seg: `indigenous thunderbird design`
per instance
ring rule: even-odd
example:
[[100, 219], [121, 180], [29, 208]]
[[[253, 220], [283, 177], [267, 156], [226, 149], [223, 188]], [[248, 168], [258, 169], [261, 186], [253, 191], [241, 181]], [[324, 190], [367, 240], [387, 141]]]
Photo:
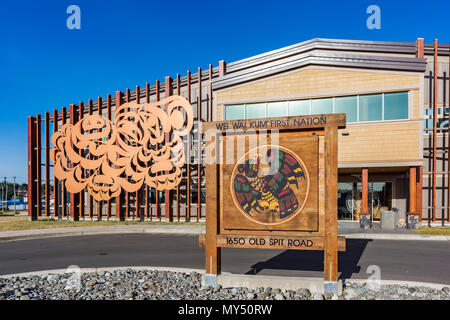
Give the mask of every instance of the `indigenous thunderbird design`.
[[[234, 198], [240, 208], [247, 216], [260, 221], [266, 221], [271, 222], [282, 221], [300, 211], [307, 198], [299, 199], [296, 194], [301, 187], [309, 187], [307, 172], [301, 160], [292, 154], [287, 149], [273, 146], [260, 147], [254, 152], [249, 152], [247, 157], [245, 157], [243, 163], [238, 163], [234, 171], [234, 179], [232, 176], [232, 194], [234, 190]], [[263, 155], [259, 153], [261, 149], [266, 150]], [[262, 167], [265, 167], [266, 175]]]

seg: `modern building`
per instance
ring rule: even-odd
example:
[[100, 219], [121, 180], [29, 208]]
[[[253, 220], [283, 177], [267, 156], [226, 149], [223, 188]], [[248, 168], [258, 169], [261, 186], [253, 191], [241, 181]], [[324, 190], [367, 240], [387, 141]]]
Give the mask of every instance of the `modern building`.
[[[372, 220], [380, 219], [380, 210], [397, 210], [403, 222], [407, 214], [419, 216], [419, 220], [434, 222], [449, 221], [448, 205], [449, 189], [448, 160], [450, 139], [448, 135], [449, 111], [449, 45], [426, 44], [420, 37], [416, 42], [387, 42], [323, 39], [314, 39], [234, 62], [220, 61], [218, 66], [174, 78], [166, 77], [165, 82], [131, 90], [101, 99], [71, 106], [72, 113], [65, 109], [29, 119], [29, 128], [41, 135], [41, 122], [48, 126], [56, 119], [58, 129], [64, 121], [98, 111], [105, 116], [111, 117], [117, 101], [156, 101], [165, 95], [180, 94], [191, 102], [196, 120], [205, 121], [247, 119], [332, 113], [347, 113], [347, 127], [339, 132], [338, 166], [339, 170], [338, 201], [338, 215], [341, 220], [358, 220], [362, 214], [369, 214]], [[115, 203], [99, 205], [85, 193], [81, 196], [80, 216], [87, 216], [167, 218], [194, 220], [205, 218], [204, 201], [203, 165], [196, 160], [202, 152], [202, 138], [194, 128], [188, 143], [190, 164], [184, 167], [184, 179], [177, 190], [172, 190], [169, 195], [144, 188], [135, 194], [125, 194], [121, 212], [114, 209]], [[56, 200], [59, 209], [69, 216], [70, 199], [67, 195]], [[51, 184], [50, 174], [41, 180]], [[38, 146], [39, 155], [46, 150], [43, 146]], [[41, 179], [41, 172], [35, 172], [37, 180]], [[57, 193], [62, 191], [60, 182]]]

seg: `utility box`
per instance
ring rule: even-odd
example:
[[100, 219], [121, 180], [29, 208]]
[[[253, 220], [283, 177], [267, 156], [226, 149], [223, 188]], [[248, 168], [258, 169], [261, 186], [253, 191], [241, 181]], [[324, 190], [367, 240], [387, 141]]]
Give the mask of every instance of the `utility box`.
[[398, 223], [397, 220], [397, 218], [398, 214], [394, 211], [381, 210], [381, 229], [388, 229], [392, 230], [396, 228]]

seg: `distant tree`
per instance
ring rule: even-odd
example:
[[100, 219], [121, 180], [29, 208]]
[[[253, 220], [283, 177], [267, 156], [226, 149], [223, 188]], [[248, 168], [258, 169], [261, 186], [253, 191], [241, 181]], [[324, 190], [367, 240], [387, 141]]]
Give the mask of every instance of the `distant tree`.
[[[7, 199], [10, 200], [14, 198], [14, 183], [9, 181], [6, 182], [6, 185], [3, 181], [0, 181], [1, 189], [2, 187], [3, 193], [0, 195], [4, 198], [6, 190], [6, 186], [7, 184], [7, 191], [8, 191], [7, 195]], [[24, 196], [19, 196], [19, 191], [27, 191], [28, 189], [28, 184], [26, 183], [16, 183], [15, 187], [16, 189], [16, 199], [24, 198], [22, 197]]]

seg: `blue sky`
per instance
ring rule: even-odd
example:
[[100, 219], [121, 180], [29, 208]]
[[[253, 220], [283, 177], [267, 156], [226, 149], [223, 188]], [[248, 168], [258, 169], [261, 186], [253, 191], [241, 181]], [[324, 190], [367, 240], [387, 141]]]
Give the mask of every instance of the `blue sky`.
[[[207, 68], [210, 63], [216, 66], [219, 60], [233, 61], [316, 37], [365, 40], [402, 41], [414, 41], [419, 37], [424, 37], [426, 43], [438, 38], [440, 43], [450, 43], [450, 34], [448, 20], [450, 9], [449, 1], [336, 1], [263, 1], [213, 1], [150, 1], [138, 0], [116, 1], [77, 0], [65, 1], [22, 1], [2, 0], [0, 7], [0, 94], [0, 105], [2, 113], [0, 117], [0, 178], [17, 176], [19, 182], [27, 182], [27, 136], [26, 117], [83, 101], [130, 88], [180, 73], [184, 76], [188, 69]], [[70, 30], [66, 27], [67, 7], [73, 3], [81, 8], [81, 30]], [[381, 30], [368, 30], [366, 8], [373, 3], [381, 8]]]

